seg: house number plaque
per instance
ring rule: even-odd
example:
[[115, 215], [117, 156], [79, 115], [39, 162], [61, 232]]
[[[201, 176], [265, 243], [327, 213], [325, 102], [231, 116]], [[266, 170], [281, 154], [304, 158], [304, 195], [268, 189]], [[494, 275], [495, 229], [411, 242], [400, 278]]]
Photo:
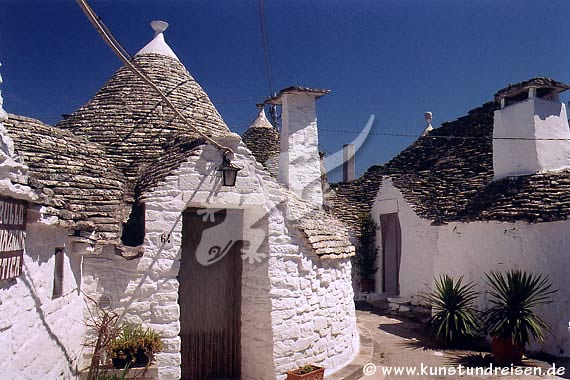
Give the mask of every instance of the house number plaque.
[[0, 197], [0, 280], [11, 279], [20, 276], [22, 270], [25, 239], [25, 224], [26, 202], [6, 197]]

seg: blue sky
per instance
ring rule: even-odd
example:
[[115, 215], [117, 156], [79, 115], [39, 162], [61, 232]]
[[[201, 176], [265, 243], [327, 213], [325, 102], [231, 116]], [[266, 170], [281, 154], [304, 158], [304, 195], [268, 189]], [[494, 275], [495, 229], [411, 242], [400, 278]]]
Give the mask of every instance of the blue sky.
[[[441, 0], [335, 1], [265, 0], [265, 21], [272, 66], [272, 79], [274, 90], [294, 85], [332, 89], [331, 93], [317, 102], [321, 148], [331, 154], [356, 137], [372, 113], [377, 116], [373, 134], [357, 154], [357, 170], [360, 175], [371, 165], [385, 162], [412, 142], [414, 137], [381, 136], [382, 132], [418, 135], [424, 128], [423, 112], [428, 110], [434, 113], [434, 127], [463, 115], [470, 109], [492, 99], [494, 93], [508, 84], [543, 75], [570, 83], [570, 20], [570, 1]], [[223, 1], [176, 1], [90, 1], [91, 6], [132, 55], [153, 37], [148, 23], [154, 19], [165, 19], [171, 25], [165, 34], [167, 41], [187, 68], [205, 89], [229, 126], [237, 133], [243, 133], [255, 116], [255, 103], [267, 97], [269, 90], [261, 44], [257, 0]], [[74, 1], [0, 0], [0, 60], [2, 64], [4, 108], [9, 112], [34, 117], [54, 125], [62, 114], [69, 113], [87, 102], [121, 64], [102, 41]], [[334, 181], [340, 179], [337, 171], [331, 174]]]

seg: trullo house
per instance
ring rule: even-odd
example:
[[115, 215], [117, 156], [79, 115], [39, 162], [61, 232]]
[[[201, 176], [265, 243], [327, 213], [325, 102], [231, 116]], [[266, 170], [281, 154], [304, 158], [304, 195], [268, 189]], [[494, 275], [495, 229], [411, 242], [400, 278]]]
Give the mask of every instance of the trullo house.
[[487, 304], [487, 294], [484, 287], [484, 273], [493, 270], [520, 269], [549, 275], [555, 288], [559, 289], [553, 303], [542, 308], [541, 312], [553, 330], [547, 337], [543, 349], [558, 356], [570, 354], [570, 336], [568, 332], [568, 305], [570, 301], [570, 291], [566, 285], [570, 267], [568, 256], [570, 249], [570, 132], [566, 107], [559, 99], [559, 94], [570, 86], [547, 78], [539, 77], [509, 86], [497, 92], [494, 100], [470, 111], [466, 115], [430, 131], [384, 165], [373, 166], [361, 177], [350, 182], [340, 183], [333, 198], [339, 216], [357, 232], [359, 222], [354, 216], [362, 210], [370, 214], [377, 225], [376, 243], [380, 252], [377, 260], [376, 289], [373, 298], [399, 297], [393, 305], [421, 300], [420, 296], [431, 288], [434, 276], [445, 273], [476, 282], [483, 294], [478, 301], [481, 308]]
[[[53, 127], [26, 117], [3, 113], [1, 122], [2, 156], [0, 186], [1, 275], [0, 286], [0, 372], [5, 379], [74, 379], [88, 361], [90, 352], [82, 346], [86, 336], [87, 297], [120, 314], [125, 322], [141, 323], [160, 332], [164, 350], [156, 356], [159, 380], [187, 378], [284, 379], [286, 371], [308, 363], [321, 364], [331, 373], [348, 363], [358, 349], [350, 258], [354, 253], [345, 225], [322, 208], [315, 102], [325, 91], [297, 87], [284, 90], [272, 100], [281, 105], [285, 120], [281, 133], [281, 162], [277, 162], [275, 177], [255, 158], [239, 136], [230, 131], [209, 98], [164, 40], [164, 24], [154, 23], [160, 27], [151, 42], [138, 52], [132, 61], [173, 101], [192, 127], [181, 121], [153, 90], [126, 67], [121, 67], [89, 102]], [[220, 167], [240, 168], [234, 186], [223, 186]]]

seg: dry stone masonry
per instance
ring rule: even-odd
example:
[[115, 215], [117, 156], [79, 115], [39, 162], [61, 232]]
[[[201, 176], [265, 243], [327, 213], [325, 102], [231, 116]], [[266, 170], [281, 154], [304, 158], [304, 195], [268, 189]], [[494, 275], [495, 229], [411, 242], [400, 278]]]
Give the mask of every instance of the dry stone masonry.
[[[33, 119], [15, 115], [0, 119], [4, 158], [1, 166], [0, 193], [29, 201], [23, 275], [0, 286], [0, 331], [10, 344], [1, 346], [0, 373], [11, 378], [75, 379], [90, 361], [90, 352], [81, 345], [93, 334], [84, 327], [90, 317], [84, 295], [95, 301], [102, 300], [126, 322], [138, 323], [155, 328], [161, 335], [164, 349], [156, 358], [156, 376], [161, 380], [181, 379], [181, 365], [188, 356], [181, 333], [181, 292], [183, 213], [191, 207], [204, 210], [237, 209], [243, 211], [243, 239], [256, 250], [244, 249], [241, 273], [241, 379], [284, 379], [286, 371], [308, 363], [324, 365], [330, 374], [348, 363], [358, 350], [350, 258], [355, 253], [345, 225], [322, 207], [321, 184], [314, 184], [321, 201], [315, 203], [304, 194], [282, 186], [268, 170], [269, 156], [263, 157], [262, 151], [274, 153], [280, 138], [266, 120], [248, 134], [258, 160], [236, 134], [232, 134], [202, 88], [187, 71], [164, 40], [165, 23], [153, 23], [155, 38], [132, 59], [169, 97], [189, 122], [190, 126], [178, 118], [146, 84], [125, 67], [120, 68], [88, 103], [53, 127]], [[221, 150], [206, 142], [204, 135], [233, 150], [233, 160], [241, 166], [235, 187], [221, 187]], [[310, 121], [313, 178], [321, 179], [314, 106], [303, 120]], [[63, 273], [56, 278], [56, 251], [64, 255]], [[63, 283], [61, 293], [53, 291], [56, 283]], [[289, 140], [292, 153], [299, 141]], [[131, 245], [133, 232], [141, 241]], [[304, 162], [297, 160], [294, 165], [300, 169]], [[288, 177], [295, 181], [293, 170]]]

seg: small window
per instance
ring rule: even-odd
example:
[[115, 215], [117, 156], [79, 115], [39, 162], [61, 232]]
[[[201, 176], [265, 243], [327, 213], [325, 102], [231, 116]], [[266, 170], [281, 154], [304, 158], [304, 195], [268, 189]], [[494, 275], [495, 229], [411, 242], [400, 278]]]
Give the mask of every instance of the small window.
[[142, 245], [144, 241], [145, 233], [145, 204], [141, 202], [137, 202], [133, 204], [131, 212], [127, 222], [123, 224], [123, 229], [121, 239], [122, 243], [126, 246], [135, 247]]
[[64, 248], [56, 248], [55, 251], [54, 279], [53, 286], [53, 290], [52, 297], [53, 299], [61, 297], [63, 293], [63, 288], [64, 266]]

